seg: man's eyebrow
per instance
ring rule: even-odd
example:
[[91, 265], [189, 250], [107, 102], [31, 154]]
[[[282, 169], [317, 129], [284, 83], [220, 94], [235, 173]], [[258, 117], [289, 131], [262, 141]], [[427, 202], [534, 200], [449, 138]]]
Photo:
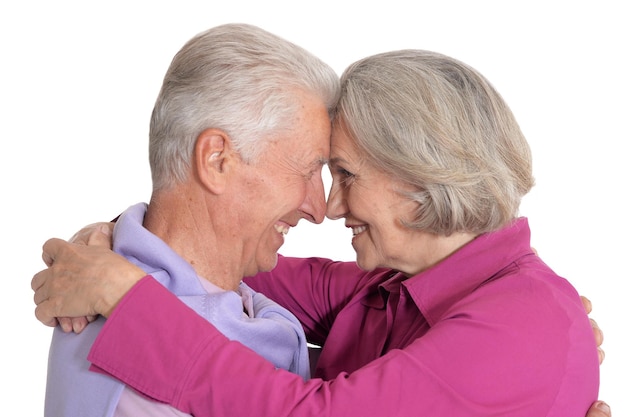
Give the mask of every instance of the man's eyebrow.
[[318, 167], [321, 166], [328, 164], [328, 158], [324, 157], [319, 157], [313, 162], [312, 166]]
[[305, 169], [309, 171], [307, 172], [310, 174], [318, 170], [318, 169], [322, 169], [328, 162], [328, 158], [321, 156], [312, 161]]

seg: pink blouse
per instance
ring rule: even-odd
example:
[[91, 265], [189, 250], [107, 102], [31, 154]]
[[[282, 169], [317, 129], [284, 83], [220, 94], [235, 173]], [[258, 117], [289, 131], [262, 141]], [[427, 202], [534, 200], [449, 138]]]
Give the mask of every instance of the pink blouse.
[[557, 276], [532, 252], [527, 219], [521, 218], [505, 229], [480, 236], [436, 266], [411, 278], [388, 270], [360, 271], [355, 265], [316, 258], [306, 259], [281, 258], [276, 270], [248, 280], [249, 285], [291, 309], [302, 322], [310, 340], [323, 345], [316, 374], [319, 378], [306, 381], [284, 370], [279, 370], [240, 343], [230, 342], [209, 323], [190, 310], [148, 276], [129, 292], [107, 321], [88, 355], [94, 369], [113, 375], [143, 393], [199, 417], [243, 415], [292, 416], [496, 416], [583, 416], [598, 394], [599, 366], [593, 333], [577, 292], [566, 280]]

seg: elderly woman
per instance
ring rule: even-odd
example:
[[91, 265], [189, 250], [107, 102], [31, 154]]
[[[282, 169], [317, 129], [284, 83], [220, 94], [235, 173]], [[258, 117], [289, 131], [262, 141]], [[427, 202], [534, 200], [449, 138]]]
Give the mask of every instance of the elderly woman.
[[[250, 350], [227, 339], [148, 276], [144, 277], [110, 252], [54, 241], [43, 247], [56, 264], [34, 277], [35, 301], [41, 303], [36, 313], [42, 322], [61, 315], [104, 314], [110, 317], [88, 356], [95, 370], [110, 374], [151, 397], [197, 416], [250, 415], [289, 416], [327, 415], [418, 416], [582, 416], [598, 397], [598, 358], [593, 333], [577, 292], [566, 280], [556, 275], [531, 249], [528, 219], [517, 217], [520, 200], [533, 186], [530, 149], [509, 108], [489, 82], [471, 67], [443, 55], [427, 51], [407, 50], [374, 55], [351, 65], [342, 76], [342, 93], [333, 125], [330, 164], [333, 180], [326, 216], [343, 219], [353, 231], [352, 243], [357, 255], [357, 265], [322, 259], [280, 259], [275, 270], [247, 279], [247, 283], [290, 309], [302, 323], [309, 340], [323, 346], [314, 378], [308, 381], [275, 367]], [[82, 275], [97, 278], [75, 282], [71, 257], [84, 256]], [[142, 355], [119, 355], [120, 344], [141, 348]], [[86, 264], [94, 253], [100, 259], [98, 272]], [[65, 286], [64, 294], [50, 290], [52, 280]], [[164, 357], [157, 367], [147, 358]]]

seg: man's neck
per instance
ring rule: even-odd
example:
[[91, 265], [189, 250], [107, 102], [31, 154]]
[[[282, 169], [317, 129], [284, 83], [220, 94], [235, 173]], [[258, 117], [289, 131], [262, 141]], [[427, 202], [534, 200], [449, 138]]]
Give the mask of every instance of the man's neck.
[[236, 290], [242, 278], [240, 262], [233, 258], [232, 245], [223, 243], [220, 238], [220, 230], [224, 229], [223, 225], [216, 224], [211, 214], [215, 211], [208, 207], [208, 200], [188, 192], [185, 187], [159, 192], [153, 195], [147, 210], [143, 224], [145, 228], [162, 240], [193, 267], [198, 275], [205, 278], [215, 285], [226, 290]]

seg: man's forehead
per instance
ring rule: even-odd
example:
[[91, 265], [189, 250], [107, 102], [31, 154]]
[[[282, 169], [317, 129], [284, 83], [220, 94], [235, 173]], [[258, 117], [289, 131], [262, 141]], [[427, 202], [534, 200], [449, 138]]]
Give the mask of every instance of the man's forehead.
[[291, 149], [291, 157], [299, 159], [301, 165], [311, 168], [315, 168], [327, 164], [330, 156], [330, 140], [322, 142], [320, 139], [314, 143], [304, 140], [300, 140], [296, 147]]
[[325, 166], [328, 162], [328, 157], [324, 155], [318, 155], [307, 158], [307, 159], [303, 158], [296, 162], [301, 168], [303, 172], [312, 172], [317, 170]]

